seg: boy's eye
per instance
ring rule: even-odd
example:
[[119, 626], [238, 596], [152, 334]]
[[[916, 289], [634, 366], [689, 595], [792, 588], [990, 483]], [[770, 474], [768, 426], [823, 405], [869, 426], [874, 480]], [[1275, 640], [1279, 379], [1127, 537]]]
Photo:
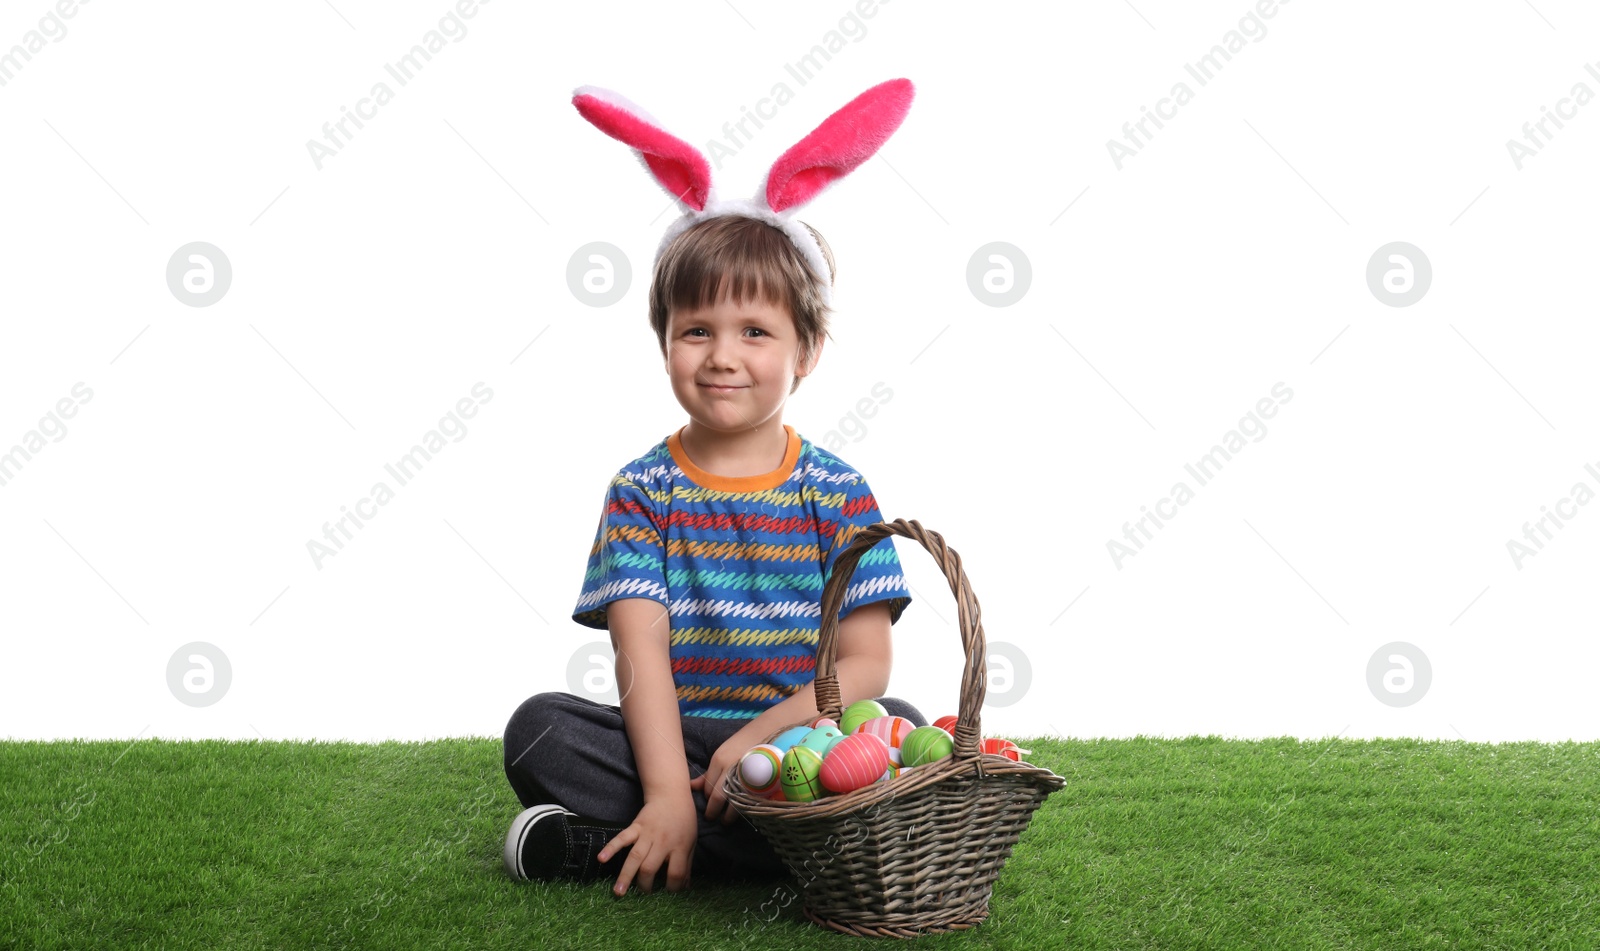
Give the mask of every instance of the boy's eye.
[[[697, 328], [691, 328], [684, 333], [691, 336], [705, 332], [703, 328], [695, 327]], [[750, 327], [746, 330], [752, 330], [761, 335], [767, 335], [766, 331], [757, 327]]]

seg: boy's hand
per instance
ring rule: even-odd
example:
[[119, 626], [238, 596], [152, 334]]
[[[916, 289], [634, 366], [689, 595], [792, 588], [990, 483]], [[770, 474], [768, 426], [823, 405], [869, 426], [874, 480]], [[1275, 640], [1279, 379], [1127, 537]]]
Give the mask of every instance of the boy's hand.
[[719, 747], [709, 762], [706, 772], [691, 779], [690, 788], [702, 791], [707, 799], [706, 818], [713, 821], [720, 817], [725, 825], [731, 824], [737, 820], [739, 814], [729, 806], [723, 785], [727, 773], [736, 767], [745, 752], [761, 740], [751, 740], [741, 731], [732, 736]]
[[686, 794], [679, 798], [648, 800], [633, 822], [610, 840], [598, 856], [601, 862], [607, 861], [624, 847], [631, 845], [631, 851], [613, 888], [614, 894], [620, 896], [626, 893], [630, 884], [636, 882], [642, 892], [651, 893], [661, 869], [666, 869], [666, 891], [679, 892], [688, 886], [694, 848], [697, 840], [698, 826], [692, 797]]

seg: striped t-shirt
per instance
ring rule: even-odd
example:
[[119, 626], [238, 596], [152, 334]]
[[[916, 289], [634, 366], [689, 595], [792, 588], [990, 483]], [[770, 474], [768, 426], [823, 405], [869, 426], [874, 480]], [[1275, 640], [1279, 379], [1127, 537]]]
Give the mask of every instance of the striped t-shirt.
[[[684, 452], [677, 431], [621, 469], [610, 484], [573, 619], [588, 627], [607, 630], [606, 604], [624, 598], [648, 598], [667, 606], [670, 622], [669, 656], [682, 715], [750, 719], [813, 681], [823, 589], [837, 558], [862, 529], [884, 519], [863, 475], [785, 426], [788, 447], [779, 468], [760, 475], [726, 478], [699, 469]], [[840, 618], [864, 604], [887, 600], [892, 624], [912, 600], [891, 536], [863, 554], [850, 580]]]

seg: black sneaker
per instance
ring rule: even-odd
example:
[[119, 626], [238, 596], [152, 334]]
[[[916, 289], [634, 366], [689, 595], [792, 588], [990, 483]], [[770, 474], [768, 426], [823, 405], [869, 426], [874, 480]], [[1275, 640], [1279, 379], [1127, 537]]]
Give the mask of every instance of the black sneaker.
[[629, 849], [625, 848], [603, 864], [598, 859], [599, 852], [626, 825], [585, 819], [557, 804], [545, 804], [527, 808], [512, 821], [506, 837], [503, 856], [507, 872], [517, 880], [548, 880], [560, 878], [581, 881], [593, 881], [609, 877], [614, 880], [620, 875]]

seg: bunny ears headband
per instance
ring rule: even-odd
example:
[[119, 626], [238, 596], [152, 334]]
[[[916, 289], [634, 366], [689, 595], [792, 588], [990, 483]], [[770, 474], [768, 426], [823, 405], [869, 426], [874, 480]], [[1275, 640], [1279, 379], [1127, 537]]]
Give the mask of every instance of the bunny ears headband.
[[660, 123], [638, 106], [610, 90], [584, 85], [575, 90], [572, 102], [580, 114], [601, 131], [631, 147], [655, 180], [676, 200], [685, 213], [671, 224], [656, 251], [657, 260], [673, 238], [694, 224], [715, 216], [738, 215], [759, 219], [781, 229], [802, 254], [817, 277], [823, 299], [831, 305], [831, 274], [820, 246], [809, 230], [793, 217], [796, 211], [871, 157], [898, 128], [910, 108], [914, 92], [911, 81], [901, 77], [872, 87], [832, 114], [813, 131], [781, 155], [769, 170], [763, 187], [750, 199], [720, 199], [712, 183], [710, 165], [699, 150], [664, 130]]

